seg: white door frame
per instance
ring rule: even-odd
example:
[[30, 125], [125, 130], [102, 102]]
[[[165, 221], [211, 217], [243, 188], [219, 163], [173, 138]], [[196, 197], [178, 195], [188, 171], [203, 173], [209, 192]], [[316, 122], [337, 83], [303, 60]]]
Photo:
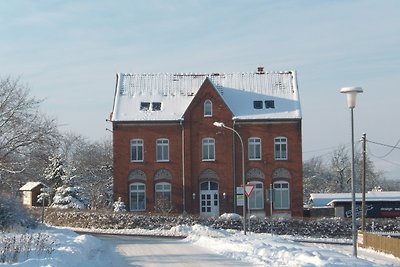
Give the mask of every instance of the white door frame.
[[[210, 181], [200, 183], [200, 187], [201, 189], [203, 184], [203, 189], [204, 190], [200, 189], [200, 195], [199, 199], [200, 203], [200, 214], [201, 216], [210, 217], [214, 217], [219, 216], [219, 196], [218, 183]], [[206, 188], [204, 184], [204, 183], [207, 183]]]

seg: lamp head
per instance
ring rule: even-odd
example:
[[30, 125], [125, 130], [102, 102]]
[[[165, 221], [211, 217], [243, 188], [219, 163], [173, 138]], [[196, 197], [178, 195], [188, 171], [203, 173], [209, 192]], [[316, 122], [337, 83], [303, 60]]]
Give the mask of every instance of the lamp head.
[[362, 93], [363, 91], [364, 90], [360, 87], [345, 87], [340, 90], [341, 93], [345, 93], [347, 96], [347, 104], [349, 108], [354, 108], [356, 103], [356, 97], [358, 93]]
[[221, 128], [225, 126], [224, 123], [220, 122], [214, 122], [213, 125], [217, 127]]

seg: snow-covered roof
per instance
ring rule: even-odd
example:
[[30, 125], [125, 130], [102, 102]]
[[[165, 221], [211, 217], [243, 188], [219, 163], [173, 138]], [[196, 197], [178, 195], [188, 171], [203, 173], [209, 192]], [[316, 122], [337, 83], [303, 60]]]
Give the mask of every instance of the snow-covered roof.
[[[310, 196], [310, 200], [315, 207], [320, 206], [327, 206], [331, 205], [336, 202], [348, 202], [352, 200], [352, 196], [351, 193], [311, 193]], [[400, 191], [370, 191], [366, 193], [366, 201], [400, 201]], [[362, 201], [362, 193], [355, 193], [356, 201]]]
[[[301, 119], [300, 102], [296, 74], [293, 70], [285, 72], [228, 73], [224, 74], [217, 73], [207, 74], [128, 74], [118, 73], [111, 121], [168, 121], [181, 120], [186, 110], [205, 80], [209, 79], [232, 112], [236, 120], [257, 119]], [[261, 101], [261, 108], [254, 108], [254, 101]], [[265, 101], [269, 101], [269, 107]]]
[[43, 184], [40, 182], [27, 182], [26, 184], [22, 186], [19, 190], [22, 191], [30, 191], [37, 187], [38, 186]]

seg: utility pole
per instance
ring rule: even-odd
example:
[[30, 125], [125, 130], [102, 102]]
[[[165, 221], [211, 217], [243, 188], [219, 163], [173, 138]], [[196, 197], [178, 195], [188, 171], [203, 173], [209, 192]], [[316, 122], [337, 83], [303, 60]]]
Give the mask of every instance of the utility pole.
[[363, 167], [362, 186], [362, 230], [363, 234], [365, 232], [366, 224], [365, 220], [366, 214], [366, 201], [365, 197], [366, 191], [366, 133], [363, 133], [362, 139], [363, 143]]

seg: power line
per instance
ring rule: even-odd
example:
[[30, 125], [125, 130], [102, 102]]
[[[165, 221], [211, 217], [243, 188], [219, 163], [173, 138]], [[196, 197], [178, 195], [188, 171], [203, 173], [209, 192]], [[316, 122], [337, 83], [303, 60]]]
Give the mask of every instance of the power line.
[[385, 162], [389, 163], [393, 165], [400, 166], [400, 163], [398, 163], [391, 161], [388, 160], [377, 156], [370, 152], [370, 150], [368, 150], [369, 152], [368, 154], [375, 158], [376, 158]]
[[400, 139], [399, 139], [396, 144], [395, 146], [385, 144], [377, 142], [370, 140], [366, 140], [367, 142], [372, 143], [374, 144], [383, 146], [391, 148], [391, 150], [389, 152], [382, 156], [381, 157], [374, 155], [375, 157], [383, 159], [384, 158], [391, 154], [394, 150], [395, 149], [400, 149], [400, 147], [398, 147], [399, 143], [400, 143]]

